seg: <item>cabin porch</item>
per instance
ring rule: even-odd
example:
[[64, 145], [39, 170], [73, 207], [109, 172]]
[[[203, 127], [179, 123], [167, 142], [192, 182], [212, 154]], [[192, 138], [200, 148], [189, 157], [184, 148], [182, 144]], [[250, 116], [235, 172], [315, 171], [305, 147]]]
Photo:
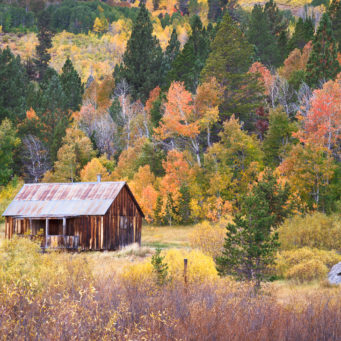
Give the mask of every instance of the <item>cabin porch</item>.
[[41, 247], [44, 249], [64, 249], [77, 250], [79, 246], [79, 236], [74, 236], [70, 228], [68, 228], [68, 220], [67, 216], [62, 218], [46, 218], [42, 219], [32, 218], [14, 218], [12, 222], [12, 228], [7, 230], [11, 231], [11, 235], [15, 235], [25, 237], [32, 239], [41, 240]]

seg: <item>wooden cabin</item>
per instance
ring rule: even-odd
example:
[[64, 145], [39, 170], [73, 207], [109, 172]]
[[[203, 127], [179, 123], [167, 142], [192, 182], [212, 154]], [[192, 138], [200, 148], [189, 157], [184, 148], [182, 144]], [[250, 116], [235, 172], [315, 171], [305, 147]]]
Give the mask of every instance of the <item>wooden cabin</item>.
[[40, 236], [43, 248], [59, 248], [83, 250], [116, 250], [133, 243], [141, 243], [141, 234], [143, 213], [127, 184], [123, 182], [101, 182], [99, 177], [98, 181], [93, 183], [49, 183], [25, 184], [3, 214], [5, 218], [5, 237], [10, 238], [14, 235], [28, 236], [32, 238]]

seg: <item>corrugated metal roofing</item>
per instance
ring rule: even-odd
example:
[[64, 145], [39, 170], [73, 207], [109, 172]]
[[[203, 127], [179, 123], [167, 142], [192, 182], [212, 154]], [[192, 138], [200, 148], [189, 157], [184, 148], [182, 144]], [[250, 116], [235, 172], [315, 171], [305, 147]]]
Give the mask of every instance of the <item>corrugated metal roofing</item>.
[[127, 184], [124, 182], [97, 182], [95, 183], [53, 183], [25, 184], [12, 202], [3, 214], [3, 216], [36, 217], [60, 217], [90, 215], [104, 215], [121, 190]]

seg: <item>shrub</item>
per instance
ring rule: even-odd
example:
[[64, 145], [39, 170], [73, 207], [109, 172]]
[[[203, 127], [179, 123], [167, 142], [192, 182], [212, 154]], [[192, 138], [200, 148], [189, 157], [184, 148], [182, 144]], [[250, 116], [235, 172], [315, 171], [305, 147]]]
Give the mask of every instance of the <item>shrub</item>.
[[210, 256], [204, 254], [198, 250], [187, 251], [178, 249], [171, 249], [164, 253], [165, 255], [164, 261], [168, 264], [168, 272], [171, 280], [179, 281], [183, 281], [184, 259], [187, 258], [188, 260], [188, 280], [190, 284], [195, 282], [200, 283], [216, 279], [218, 277], [214, 261]]
[[316, 249], [311, 249], [306, 247], [300, 249], [283, 251], [277, 255], [275, 270], [277, 275], [286, 279], [292, 279], [301, 282], [316, 280], [324, 278], [327, 274], [329, 269], [335, 264], [341, 261], [341, 256], [334, 251], [328, 251]]
[[320, 260], [312, 259], [305, 262], [297, 264], [291, 268], [287, 271], [286, 276], [289, 279], [293, 279], [299, 282], [307, 282], [315, 280], [321, 280], [325, 278], [328, 272], [328, 268]]
[[324, 249], [331, 250], [329, 249], [341, 250], [341, 217], [334, 215], [330, 216], [317, 212], [312, 214], [304, 216], [296, 216], [285, 221], [278, 230], [281, 247], [282, 250], [288, 250], [298, 248], [306, 247]]
[[[176, 249], [170, 249], [161, 253], [163, 258], [163, 263], [168, 265], [167, 271], [168, 273], [168, 279], [173, 282], [183, 282], [184, 266], [184, 259], [188, 258], [188, 272], [187, 274], [189, 283], [200, 283], [217, 279], [217, 273], [213, 259], [198, 250], [189, 251]], [[150, 258], [140, 263], [131, 265], [126, 268], [123, 273], [123, 279], [131, 281], [129, 282], [139, 283], [151, 281], [157, 282], [157, 278], [151, 262], [151, 258]]]
[[196, 248], [200, 250], [204, 253], [214, 258], [221, 254], [226, 234], [226, 228], [227, 224], [232, 222], [232, 217], [226, 217], [217, 223], [212, 223], [205, 221], [195, 226], [193, 231], [190, 236], [190, 244], [192, 248]]
[[22, 180], [18, 180], [17, 178], [14, 179], [8, 183], [6, 187], [0, 188], [0, 223], [4, 221], [4, 217], [2, 217], [2, 214], [13, 199], [19, 191], [20, 189], [23, 185], [24, 184]]

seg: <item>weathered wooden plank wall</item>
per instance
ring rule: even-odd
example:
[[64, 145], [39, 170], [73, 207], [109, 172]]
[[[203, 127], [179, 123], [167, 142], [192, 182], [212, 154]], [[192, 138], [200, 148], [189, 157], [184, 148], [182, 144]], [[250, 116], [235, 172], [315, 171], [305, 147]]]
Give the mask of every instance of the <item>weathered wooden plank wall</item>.
[[[142, 216], [128, 189], [124, 186], [108, 210], [105, 216], [84, 216], [67, 219], [66, 228], [66, 236], [79, 236], [79, 245], [82, 250], [117, 250], [120, 248], [132, 243], [137, 243], [141, 244]], [[32, 226], [33, 235], [37, 233], [40, 225], [37, 220], [35, 224], [31, 225], [29, 218], [19, 219], [11, 217], [6, 217], [5, 226], [5, 238], [12, 238], [13, 234], [22, 234], [30, 232]], [[55, 221], [51, 220], [50, 228], [51, 226], [50, 234], [60, 234], [62, 230], [62, 220]]]

